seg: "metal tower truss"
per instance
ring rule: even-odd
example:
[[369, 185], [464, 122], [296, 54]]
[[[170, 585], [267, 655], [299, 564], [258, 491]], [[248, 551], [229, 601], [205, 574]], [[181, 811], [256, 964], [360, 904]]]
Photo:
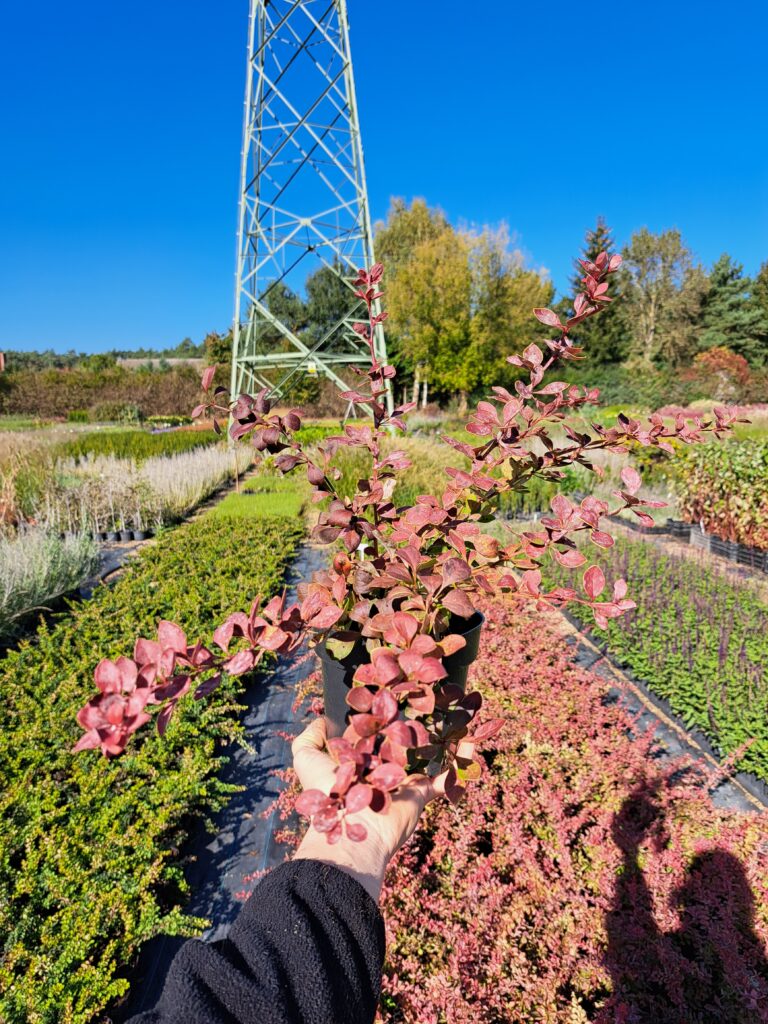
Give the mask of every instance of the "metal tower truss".
[[[323, 374], [344, 391], [354, 383], [344, 368], [370, 362], [367, 344], [351, 329], [361, 314], [361, 304], [351, 288], [358, 269], [374, 263], [372, 234], [350, 50], [346, 0], [251, 0], [239, 217], [232, 378], [232, 394], [249, 393], [267, 386], [276, 397], [289, 394], [304, 372]], [[270, 310], [270, 293], [281, 284], [300, 291], [308, 275], [325, 265], [349, 285], [349, 309], [320, 338], [301, 337]], [[384, 334], [380, 326], [375, 339], [377, 359], [386, 361]]]

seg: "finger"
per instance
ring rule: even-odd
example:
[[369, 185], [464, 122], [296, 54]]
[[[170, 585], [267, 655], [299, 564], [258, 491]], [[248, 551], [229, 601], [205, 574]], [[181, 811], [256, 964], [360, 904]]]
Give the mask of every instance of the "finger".
[[436, 794], [433, 781], [425, 776], [413, 776], [392, 796], [392, 803], [388, 812], [394, 831], [392, 853], [401, 847], [415, 831], [422, 813], [429, 802], [435, 798]]
[[318, 716], [293, 740], [292, 747], [292, 751], [294, 758], [300, 750], [310, 749], [323, 750], [326, 742], [326, 724], [324, 716]]
[[325, 719], [321, 717], [312, 722], [293, 742], [292, 749], [295, 770], [303, 789], [316, 788], [328, 793], [332, 787], [335, 775], [336, 764], [324, 748], [326, 735]]

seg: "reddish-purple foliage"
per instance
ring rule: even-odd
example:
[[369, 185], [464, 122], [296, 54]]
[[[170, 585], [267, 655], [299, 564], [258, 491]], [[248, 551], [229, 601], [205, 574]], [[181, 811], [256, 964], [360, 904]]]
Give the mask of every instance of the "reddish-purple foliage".
[[624, 1024], [768, 1021], [768, 852], [766, 815], [744, 815], [713, 808], [703, 771], [690, 761], [663, 762], [653, 757], [653, 734], [642, 734], [628, 712], [606, 699], [607, 683], [574, 665], [554, 625], [497, 603], [484, 608], [488, 620], [486, 645], [473, 671], [490, 712], [507, 721], [485, 758], [484, 786], [472, 787], [454, 813], [434, 804], [425, 823], [389, 871], [382, 900], [388, 940], [381, 1018], [387, 1024], [497, 1024], [504, 1022]]
[[[302, 469], [314, 488], [313, 500], [326, 503], [313, 532], [322, 542], [344, 546], [329, 566], [299, 588], [300, 603], [288, 606], [282, 598], [232, 615], [215, 631], [211, 647], [201, 641], [190, 647], [180, 627], [161, 623], [157, 641], [138, 640], [133, 663], [143, 687], [126, 698], [112, 692], [95, 697], [81, 713], [80, 722], [88, 730], [75, 749], [100, 747], [106, 755], [120, 754], [132, 732], [147, 720], [145, 704], [162, 704], [157, 726], [162, 733], [181, 698], [195, 685], [195, 698], [207, 697], [219, 684], [223, 674], [240, 675], [253, 669], [267, 651], [290, 654], [306, 636], [325, 641], [332, 656], [343, 658], [356, 643], [366, 642], [371, 661], [358, 669], [348, 699], [353, 715], [343, 738], [332, 741], [331, 750], [339, 765], [337, 783], [330, 796], [315, 790], [303, 795], [300, 808], [333, 843], [344, 833], [361, 841], [366, 830], [346, 817], [365, 807], [386, 811], [390, 793], [404, 781], [406, 767], [435, 775], [447, 770], [446, 793], [455, 802], [479, 772], [479, 761], [459, 757], [459, 743], [468, 736], [476, 746], [499, 731], [503, 718], [475, 724], [482, 699], [445, 682], [443, 659], [466, 644], [456, 623], [473, 615], [478, 598], [504, 592], [539, 609], [576, 602], [590, 608], [600, 626], [634, 607], [620, 579], [606, 599], [602, 570], [590, 565], [583, 574], [581, 591], [571, 587], [542, 588], [542, 567], [548, 555], [570, 569], [586, 563], [573, 538], [584, 533], [598, 548], [611, 545], [611, 537], [600, 528], [602, 516], [629, 509], [644, 522], [651, 518], [641, 507], [652, 504], [637, 497], [641, 479], [634, 469], [624, 469], [616, 509], [592, 496], [577, 505], [561, 495], [552, 500], [552, 515], [541, 519], [542, 529], [511, 536], [506, 546], [483, 532], [480, 524], [491, 519], [502, 492], [523, 488], [534, 475], [559, 480], [564, 468], [575, 463], [591, 468], [590, 457], [597, 449], [625, 454], [632, 443], [671, 450], [670, 437], [688, 443], [701, 439], [703, 429], [721, 433], [733, 419], [724, 409], [716, 409], [714, 425], [680, 418], [670, 430], [658, 415], [645, 425], [620, 415], [614, 428], [593, 425], [594, 435], [567, 424], [566, 415], [595, 400], [598, 392], [555, 380], [543, 385], [544, 375], [559, 363], [580, 357], [567, 331], [608, 304], [608, 279], [622, 259], [602, 253], [594, 263], [582, 260], [584, 291], [575, 299], [573, 316], [564, 323], [549, 309], [535, 309], [534, 316], [555, 334], [546, 341], [548, 356], [534, 343], [508, 361], [522, 371], [513, 393], [500, 386], [476, 406], [466, 429], [481, 440], [474, 446], [447, 436], [442, 439], [466, 458], [465, 469], [450, 467], [443, 494], [420, 496], [412, 507], [396, 508], [391, 499], [397, 476], [411, 465], [403, 451], [385, 451], [384, 442], [391, 432], [404, 429], [409, 404], [388, 412], [387, 393], [396, 369], [377, 363], [373, 337], [387, 314], [378, 312], [382, 265], [358, 272], [356, 294], [367, 308], [368, 320], [354, 327], [370, 348], [371, 367], [344, 397], [371, 413], [373, 425], [350, 425], [310, 453], [292, 440], [301, 420], [296, 410], [278, 416], [266, 391], [221, 405], [221, 387], [196, 412], [231, 417], [230, 435], [236, 440], [248, 438], [258, 451], [271, 454], [282, 473]], [[337, 491], [336, 453], [351, 446], [368, 452], [371, 470], [350, 499]], [[553, 426], [565, 432], [569, 442], [558, 446], [552, 436]], [[213, 367], [203, 375], [204, 390], [212, 387]]]

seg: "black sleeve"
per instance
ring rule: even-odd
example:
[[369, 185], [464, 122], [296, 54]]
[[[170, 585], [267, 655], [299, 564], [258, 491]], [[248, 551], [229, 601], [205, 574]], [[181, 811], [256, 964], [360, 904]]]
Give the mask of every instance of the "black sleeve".
[[173, 960], [157, 1008], [132, 1018], [128, 1024], [372, 1024], [378, 1002], [385, 945], [383, 921], [376, 903], [357, 881], [340, 869], [312, 860], [297, 860], [280, 865], [260, 882], [223, 941], [207, 944], [197, 940], [188, 940]]

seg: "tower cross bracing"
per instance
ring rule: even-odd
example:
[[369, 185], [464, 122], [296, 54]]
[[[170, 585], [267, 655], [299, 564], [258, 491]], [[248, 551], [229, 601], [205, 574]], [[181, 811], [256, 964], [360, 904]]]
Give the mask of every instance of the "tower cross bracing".
[[[322, 374], [344, 391], [352, 385], [348, 367], [370, 363], [368, 347], [351, 326], [360, 317], [362, 304], [351, 287], [358, 269], [374, 263], [373, 242], [351, 58], [346, 0], [251, 0], [239, 211], [232, 374], [232, 392], [236, 395], [268, 387], [275, 396], [288, 396], [304, 372]], [[318, 336], [303, 336], [270, 308], [270, 296], [281, 284], [299, 291], [308, 275], [323, 266], [339, 276], [349, 290], [348, 309]], [[384, 331], [379, 325], [375, 339], [376, 359], [386, 362]]]

